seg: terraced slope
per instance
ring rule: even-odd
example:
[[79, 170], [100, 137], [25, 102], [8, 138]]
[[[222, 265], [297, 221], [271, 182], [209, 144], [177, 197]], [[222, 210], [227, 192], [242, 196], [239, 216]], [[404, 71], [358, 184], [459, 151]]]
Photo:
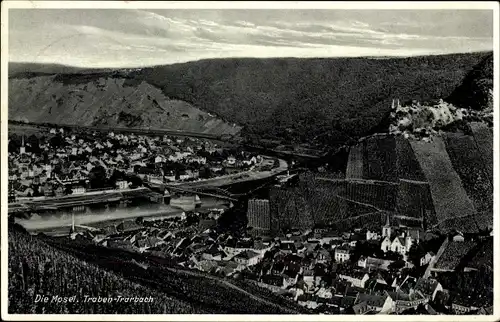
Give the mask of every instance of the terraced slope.
[[39, 123], [45, 122], [67, 124], [75, 124], [87, 126], [106, 126], [167, 129], [214, 134], [235, 134], [239, 132], [241, 127], [225, 122], [218, 118], [200, 110], [181, 100], [174, 100], [169, 98], [159, 89], [144, 81], [133, 81], [125, 77], [118, 76], [114, 77], [98, 74], [66, 74], [62, 75], [39, 76], [27, 78], [14, 78], [9, 80], [9, 119]]
[[[474, 136], [457, 133], [448, 133], [445, 135], [446, 143], [446, 148], [453, 166], [459, 175], [461, 179], [464, 188], [474, 203], [475, 209], [479, 212], [492, 212], [493, 200], [493, 192], [492, 179], [488, 174], [488, 163], [483, 161], [488, 157], [483, 155], [481, 150], [477, 148]], [[488, 154], [492, 154], [491, 150]]]
[[[348, 181], [342, 184], [351, 188], [335, 188], [335, 193], [373, 205], [382, 210], [393, 211], [405, 218], [424, 219], [430, 227], [438, 226], [445, 230], [454, 229], [465, 231], [474, 231], [486, 229], [493, 224], [493, 131], [486, 123], [475, 122], [465, 125], [464, 129], [433, 136], [431, 141], [406, 138], [401, 135], [392, 136], [379, 134], [366, 139], [351, 148], [347, 164]], [[369, 190], [351, 189], [355, 186], [365, 184]], [[395, 189], [382, 188], [384, 184]], [[341, 187], [340, 180], [337, 180], [337, 186]], [[364, 159], [358, 160], [362, 153]], [[375, 184], [380, 185], [376, 190]], [[465, 130], [469, 126], [471, 130]], [[362, 167], [364, 171], [358, 171]]]
[[346, 178], [349, 179], [363, 178], [363, 144], [353, 145], [350, 149], [348, 159], [346, 173]]
[[461, 179], [455, 170], [446, 150], [446, 146], [442, 138], [436, 136], [432, 142], [415, 141], [411, 141], [411, 145], [423, 171], [429, 183], [432, 197], [437, 216], [437, 222], [433, 223], [428, 223], [446, 227], [453, 224], [453, 220], [460, 217], [465, 217], [472, 216], [475, 212], [474, 205], [463, 187]]
[[493, 182], [493, 129], [486, 126], [482, 123], [474, 122], [470, 124], [470, 125], [474, 139], [476, 143], [479, 155], [483, 161], [483, 164], [486, 170], [486, 173], [490, 181]]

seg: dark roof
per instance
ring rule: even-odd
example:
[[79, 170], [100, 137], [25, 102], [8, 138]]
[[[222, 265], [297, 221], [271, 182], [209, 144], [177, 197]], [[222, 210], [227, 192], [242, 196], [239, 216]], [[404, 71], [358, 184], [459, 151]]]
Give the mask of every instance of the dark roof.
[[356, 302], [358, 303], [362, 302], [366, 302], [369, 306], [378, 307], [383, 307], [384, 304], [388, 296], [386, 295], [377, 295], [371, 294], [359, 293], [359, 294], [358, 298]]
[[343, 275], [359, 279], [363, 279], [366, 273], [359, 270], [353, 270], [355, 271], [347, 272], [340, 275]]
[[236, 257], [234, 258], [250, 259], [255, 257], [259, 255], [260, 254], [251, 250], [247, 250], [240, 253], [233, 257]]
[[437, 280], [433, 279], [429, 279], [419, 278], [414, 288], [419, 291], [426, 295], [432, 295], [439, 283]]
[[352, 307], [353, 310], [356, 315], [360, 315], [366, 313], [368, 310], [368, 303], [365, 301], [364, 301], [357, 304]]
[[341, 306], [345, 308], [353, 306], [355, 304], [356, 298], [355, 296], [343, 296], [341, 302]]

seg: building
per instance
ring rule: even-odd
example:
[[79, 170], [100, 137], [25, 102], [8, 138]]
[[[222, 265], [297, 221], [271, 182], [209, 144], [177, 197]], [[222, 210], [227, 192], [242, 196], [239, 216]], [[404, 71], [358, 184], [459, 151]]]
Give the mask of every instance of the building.
[[260, 261], [261, 257], [261, 254], [256, 252], [252, 250], [247, 250], [240, 253], [233, 257], [233, 259], [236, 263], [247, 266], [251, 266], [256, 264]]
[[391, 227], [389, 215], [387, 215], [386, 220], [386, 224], [383, 226], [382, 231], [382, 238], [391, 238], [392, 231], [392, 227]]
[[389, 265], [393, 262], [393, 261], [385, 259], [381, 259], [372, 257], [367, 257], [361, 256], [358, 261], [358, 266], [364, 268], [368, 268], [377, 270], [379, 269], [384, 270], [388, 270]]
[[428, 252], [420, 258], [420, 266], [424, 266], [430, 263], [431, 260], [435, 257], [434, 253], [430, 252]]
[[250, 199], [248, 202], [247, 216], [248, 218], [248, 226], [253, 228], [257, 233], [267, 234], [271, 229], [271, 224], [270, 209], [269, 200], [263, 199]]
[[363, 273], [358, 271], [354, 271], [348, 275], [346, 274], [339, 274], [339, 278], [347, 281], [351, 283], [353, 287], [354, 286], [357, 287], [364, 288], [366, 281], [368, 281], [370, 277], [367, 273]]
[[372, 240], [378, 240], [382, 237], [380, 235], [377, 231], [373, 231], [367, 230], [366, 235], [366, 239], [367, 241]]
[[416, 283], [414, 290], [420, 292], [430, 300], [434, 300], [436, 296], [436, 295], [439, 291], [443, 291], [443, 287], [442, 286], [437, 280], [433, 279], [429, 279], [419, 278]]
[[395, 305], [393, 300], [387, 293], [384, 295], [377, 295], [371, 294], [359, 293], [359, 294], [356, 300], [356, 304], [366, 302], [367, 311], [373, 311], [378, 313], [385, 314], [392, 312], [394, 305]]
[[392, 251], [400, 254], [404, 256], [408, 253], [413, 244], [419, 242], [419, 231], [417, 230], [406, 229], [403, 233], [398, 236], [394, 236], [393, 226], [391, 226], [389, 216], [387, 216], [386, 224], [382, 228], [382, 235], [381, 250], [384, 252]]
[[454, 242], [464, 242], [464, 237], [462, 233], [460, 232], [458, 232], [452, 236], [453, 243]]
[[75, 185], [77, 186], [72, 187], [72, 194], [81, 194], [85, 193], [86, 190], [85, 187], [84, 187], [80, 185]]
[[349, 260], [351, 255], [351, 252], [349, 248], [341, 247], [337, 247], [335, 250], [335, 254], [334, 254], [336, 263], [340, 263], [345, 262]]
[[124, 180], [118, 180], [116, 183], [117, 188], [121, 190], [129, 188], [128, 187], [128, 182]]
[[20, 148], [20, 154], [25, 154], [26, 152], [24, 141], [24, 134], [22, 137], [22, 144]]
[[396, 312], [402, 312], [406, 310], [411, 308], [416, 309], [419, 305], [426, 304], [428, 300], [420, 291], [416, 291], [409, 294], [402, 292], [386, 292], [390, 297], [394, 303], [394, 307]]

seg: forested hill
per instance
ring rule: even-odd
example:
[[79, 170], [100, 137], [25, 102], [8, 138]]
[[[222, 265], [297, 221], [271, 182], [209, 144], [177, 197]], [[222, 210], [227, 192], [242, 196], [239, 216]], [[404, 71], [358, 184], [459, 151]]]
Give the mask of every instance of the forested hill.
[[[169, 99], [187, 102], [195, 107], [214, 114], [226, 121], [243, 126], [243, 136], [254, 139], [276, 139], [286, 143], [316, 143], [320, 146], [343, 144], [347, 139], [365, 135], [386, 116], [390, 109], [392, 98], [397, 97], [403, 101], [413, 99], [424, 101], [431, 99], [448, 97], [475, 65], [492, 53], [479, 53], [381, 59], [361, 58], [309, 59], [288, 58], [276, 59], [216, 59], [124, 71], [127, 87], [139, 87], [144, 82], [160, 89]], [[39, 77], [35, 75], [11, 74], [14, 78]], [[42, 92], [37, 93], [37, 88], [32, 88], [31, 95], [46, 95]], [[101, 77], [110, 77], [114, 72], [102, 72]], [[11, 102], [10, 109], [16, 105]], [[19, 65], [15, 70], [22, 70]]]
[[470, 108], [476, 110], [481, 110], [489, 107], [493, 108], [493, 53], [487, 56], [468, 73], [464, 79], [461, 85], [457, 87], [447, 99], [451, 103], [462, 108]]

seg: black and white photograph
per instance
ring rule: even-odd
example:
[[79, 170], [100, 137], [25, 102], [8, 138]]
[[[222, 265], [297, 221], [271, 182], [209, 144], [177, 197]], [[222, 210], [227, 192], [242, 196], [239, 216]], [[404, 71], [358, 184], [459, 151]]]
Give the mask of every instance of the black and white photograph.
[[2, 6], [2, 79], [1, 192], [2, 320], [108, 320], [240, 320], [320, 321], [410, 320], [424, 314], [428, 320], [462, 320], [493, 321], [500, 318], [498, 307], [494, 311], [495, 271], [493, 245], [497, 245], [498, 181], [498, 2], [412, 4], [408, 2], [353, 3], [317, 2], [203, 2], [77, 1], [3, 1]]

